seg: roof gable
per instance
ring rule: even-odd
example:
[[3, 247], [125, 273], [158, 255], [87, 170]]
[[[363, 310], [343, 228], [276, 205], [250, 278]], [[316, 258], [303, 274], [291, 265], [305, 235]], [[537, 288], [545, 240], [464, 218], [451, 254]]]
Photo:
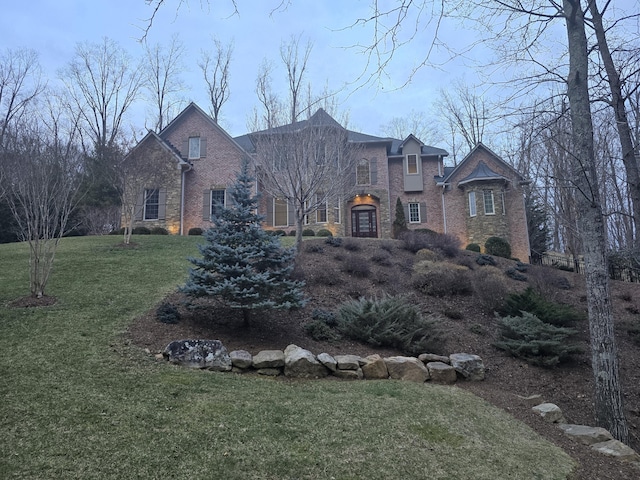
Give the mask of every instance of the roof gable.
[[143, 148], [145, 144], [152, 142], [158, 145], [170, 155], [177, 163], [181, 167], [188, 167], [189, 163], [182, 159], [178, 151], [172, 146], [167, 142], [162, 139], [159, 135], [152, 131], [150, 131], [126, 154], [125, 159], [131, 155], [140, 148]]
[[[470, 151], [458, 165], [454, 168], [449, 173], [442, 181], [442, 183], [452, 183], [459, 174], [462, 169], [480, 150], [484, 150], [494, 161], [514, 174], [515, 179], [520, 182], [524, 181], [523, 176], [494, 152], [482, 143], [480, 142]], [[497, 173], [493, 170], [484, 162], [481, 160], [472, 173], [459, 181], [459, 185], [473, 181], [490, 180], [501, 180], [510, 181], [511, 179]]]
[[170, 133], [191, 115], [197, 115], [203, 118], [212, 129], [218, 131], [221, 135], [227, 139], [240, 151], [245, 154], [248, 152], [237, 142], [221, 127], [214, 121], [212, 117], [202, 110], [198, 105], [192, 102], [184, 109], [158, 134], [161, 139], [166, 139]]

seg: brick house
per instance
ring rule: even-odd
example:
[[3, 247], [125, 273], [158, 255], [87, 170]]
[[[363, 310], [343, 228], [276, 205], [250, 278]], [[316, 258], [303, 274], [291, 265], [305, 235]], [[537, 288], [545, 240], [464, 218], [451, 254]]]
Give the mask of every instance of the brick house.
[[[347, 130], [348, 141], [359, 145], [358, 157], [353, 175], [354, 191], [337, 203], [327, 203], [305, 219], [305, 228], [316, 230], [327, 229], [337, 236], [373, 237], [390, 238], [397, 198], [401, 199], [409, 229], [425, 228], [457, 236], [464, 246], [470, 243], [483, 244], [489, 236], [503, 237], [511, 244], [513, 256], [525, 260], [530, 256], [524, 200], [525, 179], [486, 146], [479, 144], [455, 167], [444, 167], [445, 150], [425, 145], [412, 134], [403, 140], [374, 136]], [[186, 234], [193, 227], [206, 229], [212, 226], [211, 214], [220, 203], [225, 204], [228, 187], [232, 184], [243, 158], [257, 158], [256, 147], [250, 134], [232, 138], [195, 104], [191, 103], [161, 133], [148, 135], [136, 148], [148, 148], [152, 145], [162, 145], [167, 152], [166, 161], [176, 162], [176, 179], [168, 185], [149, 185], [141, 196], [135, 226], [162, 226], [172, 233]], [[286, 202], [270, 197], [263, 191], [259, 211], [265, 215], [264, 228], [291, 231], [294, 227], [291, 208]], [[320, 110], [309, 119], [295, 124], [298, 129], [315, 122], [337, 124], [326, 112]]]

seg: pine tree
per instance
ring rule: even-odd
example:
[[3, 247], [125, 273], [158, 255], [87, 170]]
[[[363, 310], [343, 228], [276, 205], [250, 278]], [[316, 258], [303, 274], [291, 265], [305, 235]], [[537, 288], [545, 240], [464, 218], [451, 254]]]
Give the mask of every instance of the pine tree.
[[392, 226], [394, 238], [398, 238], [401, 233], [407, 230], [406, 219], [403, 205], [399, 197], [398, 199], [397, 197], [395, 213], [395, 218]]
[[259, 226], [264, 217], [256, 213], [258, 198], [252, 194], [251, 187], [254, 180], [250, 175], [248, 161], [244, 161], [235, 183], [230, 190], [230, 203], [213, 218], [215, 226], [205, 232], [204, 237], [207, 243], [198, 246], [203, 258], [189, 258], [195, 267], [190, 270], [189, 279], [181, 290], [191, 296], [212, 296], [221, 300], [228, 306], [242, 311], [245, 327], [250, 325], [250, 310], [287, 309], [304, 306], [306, 302], [301, 289], [304, 284], [291, 279], [290, 275], [294, 267], [295, 249], [285, 249], [281, 247], [277, 236], [271, 235]]

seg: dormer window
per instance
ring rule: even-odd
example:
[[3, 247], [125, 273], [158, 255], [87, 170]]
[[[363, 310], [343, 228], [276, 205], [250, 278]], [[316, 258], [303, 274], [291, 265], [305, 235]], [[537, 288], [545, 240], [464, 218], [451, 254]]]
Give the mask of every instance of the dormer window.
[[418, 156], [415, 154], [411, 154], [407, 155], [407, 174], [413, 175], [414, 174], [418, 174]]
[[197, 159], [201, 158], [201, 146], [200, 137], [189, 137], [188, 146], [188, 159]]

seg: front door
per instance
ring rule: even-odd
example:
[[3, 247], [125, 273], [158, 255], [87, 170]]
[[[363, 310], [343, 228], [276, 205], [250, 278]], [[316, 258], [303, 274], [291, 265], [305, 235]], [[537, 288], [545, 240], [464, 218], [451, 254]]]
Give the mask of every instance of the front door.
[[351, 218], [352, 232], [352, 237], [370, 237], [377, 238], [377, 230], [376, 209], [373, 207], [362, 209], [362, 207], [356, 207], [359, 209], [353, 209]]

